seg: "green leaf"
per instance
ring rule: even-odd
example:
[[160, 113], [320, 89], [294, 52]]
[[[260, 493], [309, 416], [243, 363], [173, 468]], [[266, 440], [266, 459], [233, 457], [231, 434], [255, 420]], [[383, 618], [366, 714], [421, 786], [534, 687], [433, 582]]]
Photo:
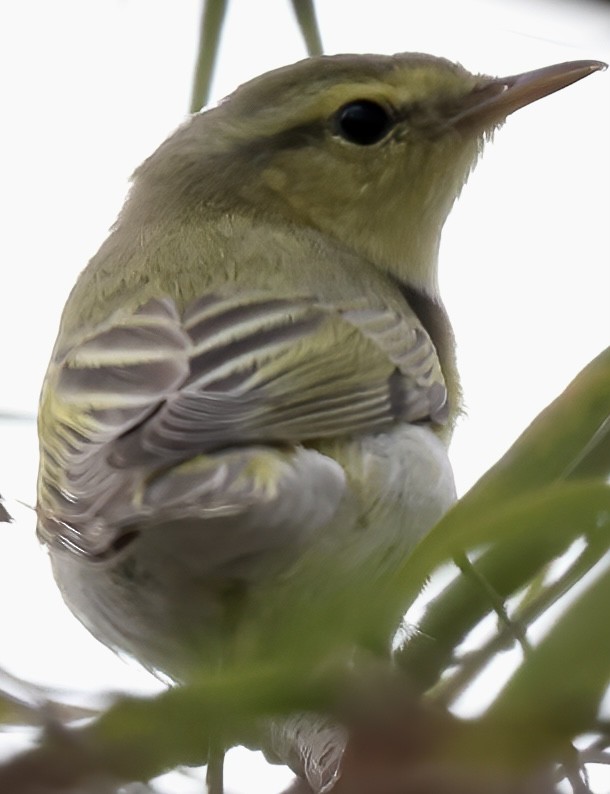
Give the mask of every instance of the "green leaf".
[[[410, 579], [418, 589], [436, 566], [463, 551], [482, 543], [495, 542], [513, 531], [511, 527], [528, 508], [529, 493], [538, 490], [538, 495], [532, 494], [531, 509], [539, 515], [546, 501], [561, 497], [562, 483], [588, 462], [589, 470], [601, 471], [599, 466], [593, 466], [593, 453], [607, 437], [606, 431], [610, 404], [610, 347], [588, 365], [558, 398], [540, 414], [500, 461], [486, 473], [422, 541], [406, 563], [400, 574]], [[566, 497], [572, 504], [572, 515], [577, 508], [578, 496]], [[557, 493], [553, 491], [553, 484], [559, 484]], [[602, 495], [594, 484], [592, 489]], [[519, 532], [517, 523], [514, 531]]]
[[[610, 403], [610, 347], [588, 365], [567, 388], [530, 426], [501, 460], [496, 464], [420, 543], [397, 575], [399, 581], [387, 585], [402, 592], [406, 606], [412, 601], [435, 568], [468, 550], [479, 549], [475, 570], [502, 599], [510, 596], [533, 579], [579, 536], [595, 536], [599, 554], [607, 547], [607, 533], [600, 538], [599, 523], [609, 510], [609, 489], [601, 479], [581, 479], [587, 475], [605, 475], [610, 467], [610, 452], [606, 455], [610, 437], [608, 414]], [[490, 600], [471, 578], [460, 576], [428, 604], [418, 632], [400, 652], [400, 661], [423, 687], [431, 686], [451, 661], [454, 649], [492, 608]]]
[[492, 560], [500, 557], [497, 563], [499, 570], [510, 567], [512, 571], [505, 574], [513, 588], [525, 582], [534, 573], [538, 566], [558, 555], [576, 538], [590, 531], [595, 531], [601, 517], [610, 511], [610, 486], [597, 479], [571, 482], [557, 483], [493, 505], [489, 504], [476, 516], [456, 506], [417, 547], [396, 575], [397, 583], [392, 585], [411, 592], [415, 582], [419, 588], [435, 568], [463, 551], [492, 543], [495, 548], [490, 552]]
[[[406, 562], [400, 575], [405, 591], [415, 581], [422, 582], [425, 575], [441, 562], [450, 559], [459, 549], [472, 548], [482, 544], [490, 544], [475, 561], [476, 570], [503, 599], [510, 596], [531, 580], [542, 567], [565, 551], [578, 536], [591, 534], [602, 548], [610, 548], [610, 532], [603, 522], [610, 514], [610, 487], [600, 481], [585, 481], [551, 485], [506, 503], [468, 523], [447, 516], [446, 533], [423, 541]], [[431, 686], [451, 659], [455, 647], [460, 644], [468, 633], [491, 609], [490, 602], [471, 579], [461, 575], [428, 604], [424, 617], [418, 624], [418, 632], [400, 652], [401, 664], [424, 686]]]
[[88, 790], [84, 782], [101, 777], [119, 781], [146, 780], [181, 764], [197, 765], [205, 762], [210, 738], [220, 735], [230, 744], [255, 733], [259, 719], [274, 714], [286, 714], [300, 710], [320, 709], [335, 701], [341, 681], [333, 670], [326, 670], [324, 677], [316, 679], [304, 675], [302, 670], [270, 665], [209, 675], [190, 686], [176, 687], [152, 699], [124, 698], [116, 703], [94, 723], [75, 729], [52, 732], [45, 737], [39, 746], [0, 766], [0, 791], [46, 791], [81, 790]]
[[[540, 752], [546, 743], [552, 748], [580, 733], [594, 729], [601, 698], [610, 680], [610, 633], [608, 629], [608, 606], [610, 602], [610, 571], [606, 570], [573, 602], [557, 620], [547, 634], [531, 652], [526, 664], [520, 667], [487, 713], [487, 721], [514, 728], [527, 726], [527, 735], [518, 752]], [[538, 747], [531, 747], [532, 742]]]

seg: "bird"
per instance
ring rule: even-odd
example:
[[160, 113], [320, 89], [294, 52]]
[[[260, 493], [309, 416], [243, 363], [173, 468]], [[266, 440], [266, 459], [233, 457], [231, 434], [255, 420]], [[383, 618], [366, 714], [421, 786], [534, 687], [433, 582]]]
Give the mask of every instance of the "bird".
[[67, 301], [41, 393], [39, 416], [40, 460], [37, 499], [37, 534], [49, 552], [54, 575], [67, 606], [99, 641], [175, 681], [189, 681], [201, 670], [311, 648], [313, 656], [329, 644], [389, 647], [401, 605], [384, 604], [382, 583], [457, 499], [447, 448], [462, 405], [454, 337], [439, 289], [438, 258], [442, 227], [486, 143], [511, 113], [604, 67], [599, 61], [567, 62], [504, 78], [475, 74], [446, 59], [419, 53], [315, 56], [255, 77], [218, 104], [189, 118], [135, 171], [129, 195], [106, 241], [81, 273]]

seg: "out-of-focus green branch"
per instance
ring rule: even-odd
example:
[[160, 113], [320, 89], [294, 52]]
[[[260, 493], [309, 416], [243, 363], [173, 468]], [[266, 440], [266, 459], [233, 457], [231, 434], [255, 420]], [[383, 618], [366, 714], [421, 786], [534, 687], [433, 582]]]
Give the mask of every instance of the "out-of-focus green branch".
[[222, 28], [227, 10], [228, 0], [205, 0], [202, 7], [198, 52], [195, 70], [190, 107], [190, 113], [198, 113], [208, 101], [221, 38]]
[[[607, 531], [598, 528], [600, 517], [610, 510], [610, 490], [605, 482], [610, 468], [610, 459], [600, 453], [608, 439], [608, 407], [610, 403], [610, 352], [608, 348], [583, 370], [560, 396], [534, 421], [508, 452], [473, 488], [419, 545], [407, 560], [395, 586], [402, 588], [405, 604], [413, 600], [410, 591], [419, 589], [435, 566], [466, 550], [480, 548], [475, 564], [478, 573], [503, 600], [527, 585], [554, 559], [563, 553], [576, 538], [584, 536], [596, 550], [591, 559], [605, 554], [610, 542]], [[418, 624], [419, 631], [400, 652], [401, 663], [424, 688], [434, 685], [446, 665], [451, 663], [453, 650], [493, 606], [468, 577], [460, 576], [428, 604], [424, 617]]]
[[309, 56], [315, 56], [323, 53], [323, 48], [313, 0], [291, 0], [292, 6], [308, 52]]
[[[228, 0], [204, 0], [202, 8], [197, 59], [195, 68], [190, 106], [190, 113], [197, 113], [205, 106], [209, 99], [214, 72], [220, 46], [223, 25], [228, 5]], [[309, 56], [322, 54], [323, 48], [313, 0], [290, 0]]]
[[[545, 637], [532, 647], [515, 676], [483, 717], [466, 723], [456, 720], [442, 707], [515, 635], [513, 623], [526, 628], [581, 579], [610, 549], [610, 489], [607, 482], [608, 461], [600, 451], [606, 447], [610, 394], [610, 350], [592, 362], [540, 416], [502, 459], [416, 548], [399, 573], [380, 582], [364, 569], [349, 587], [336, 588], [332, 570], [319, 580], [317, 591], [279, 605], [273, 625], [273, 644], [253, 645], [248, 662], [217, 675], [205, 675], [192, 687], [175, 689], [152, 700], [126, 699], [115, 704], [94, 723], [70, 730], [59, 726], [69, 721], [71, 712], [49, 712], [41, 698], [40, 712], [0, 693], [0, 723], [52, 725], [39, 746], [0, 767], [0, 791], [65, 793], [90, 780], [125, 781], [150, 778], [175, 765], [203, 763], [210, 738], [220, 731], [228, 742], [255, 742], [261, 719], [303, 711], [317, 711], [343, 721], [351, 731], [370, 678], [348, 681], [355, 669], [354, 646], [375, 647], [366, 641], [378, 627], [382, 601], [390, 616], [408, 606], [429, 575], [442, 563], [461, 558], [466, 571], [429, 602], [416, 634], [400, 654], [400, 685], [408, 694], [403, 720], [386, 725], [406, 741], [412, 734], [412, 711], [435, 700], [434, 711], [442, 715], [438, 735], [433, 732], [427, 754], [428, 767], [453, 773], [453, 764], [467, 765], [475, 780], [495, 763], [508, 776], [563, 760], [567, 744], [581, 732], [598, 730], [597, 712], [610, 671], [610, 637], [605, 629], [610, 588], [608, 570], [574, 598]], [[455, 651], [469, 631], [493, 609], [502, 614], [505, 599], [525, 589], [525, 598], [479, 655], [465, 656], [465, 672], [428, 692], [433, 696], [422, 701], [412, 687], [428, 691], [455, 662]], [[547, 585], [543, 572], [579, 538], [587, 545], [567, 573]], [[395, 681], [396, 667], [378, 660], [380, 678]], [[360, 650], [358, 664], [365, 662], [372, 656]], [[469, 562], [462, 555], [476, 549]], [[365, 709], [363, 725], [371, 723]]]
[[434, 700], [449, 705], [464, 692], [496, 654], [511, 647], [516, 640], [513, 624], [521, 628], [531, 625], [534, 621], [546, 612], [593, 568], [607, 552], [607, 545], [592, 541], [569, 569], [552, 583], [540, 589], [535, 597], [529, 598], [527, 592], [524, 600], [519, 606], [511, 618], [511, 625], [502, 626], [483, 646], [466, 654], [454, 672], [442, 679], [434, 689]]

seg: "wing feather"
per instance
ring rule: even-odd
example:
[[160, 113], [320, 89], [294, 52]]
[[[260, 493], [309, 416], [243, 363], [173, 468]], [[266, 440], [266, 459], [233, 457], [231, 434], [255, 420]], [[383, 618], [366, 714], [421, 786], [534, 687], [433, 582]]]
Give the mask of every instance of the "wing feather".
[[[113, 316], [79, 343], [57, 353], [48, 373], [41, 408], [41, 422], [46, 424], [41, 459], [40, 511], [44, 513], [40, 531], [45, 540], [60, 533], [63, 542], [93, 554], [109, 546], [108, 521], [117, 529], [134, 521], [146, 508], [144, 494], [160, 493], [161, 485], [152, 486], [156, 473], [178, 467], [183, 485], [219, 510], [239, 467], [218, 452], [245, 445], [314, 443], [316, 439], [383, 430], [395, 422], [445, 421], [447, 394], [434, 344], [411, 309], [326, 306], [309, 295], [275, 299], [261, 292], [239, 295], [207, 294], [179, 313], [171, 299], [152, 300], [133, 312]], [[241, 483], [239, 493], [251, 492], [253, 486]], [[199, 460], [195, 470], [189, 469], [189, 460]]]

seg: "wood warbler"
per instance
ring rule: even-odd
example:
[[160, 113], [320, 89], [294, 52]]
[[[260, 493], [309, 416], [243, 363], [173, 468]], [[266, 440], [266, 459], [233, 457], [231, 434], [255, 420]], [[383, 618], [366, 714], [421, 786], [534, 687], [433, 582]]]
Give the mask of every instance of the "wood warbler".
[[339, 644], [389, 645], [401, 608], [377, 598], [380, 583], [456, 499], [447, 446], [461, 404], [453, 335], [438, 289], [437, 258], [442, 225], [489, 137], [509, 114], [604, 67], [594, 60], [565, 63], [507, 78], [474, 75], [448, 60], [421, 54], [317, 56], [263, 75], [242, 86], [214, 108], [192, 116], [136, 170], [130, 194], [107, 240], [82, 272], [66, 304], [41, 396], [38, 534], [50, 551], [54, 573], [68, 606], [100, 641], [177, 680], [188, 680], [200, 668], [255, 660]]

